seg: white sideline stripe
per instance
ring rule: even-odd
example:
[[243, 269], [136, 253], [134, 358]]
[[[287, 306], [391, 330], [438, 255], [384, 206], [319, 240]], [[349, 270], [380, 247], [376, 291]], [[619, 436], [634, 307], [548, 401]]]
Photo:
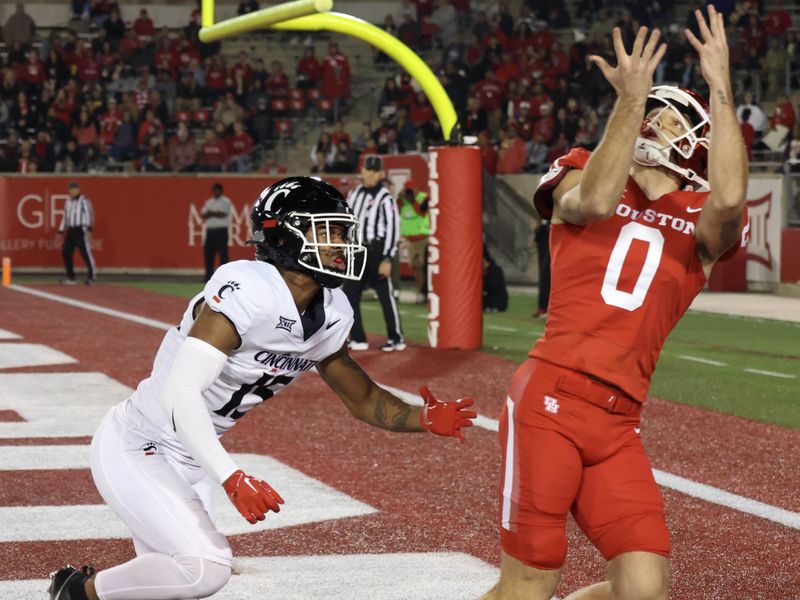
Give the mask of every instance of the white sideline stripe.
[[653, 472], [657, 483], [663, 486], [700, 499], [781, 524], [800, 531], [800, 514], [721, 490], [717, 488], [654, 469]]
[[35, 289], [17, 285], [10, 285], [9, 289], [65, 304], [79, 308], [134, 322], [140, 324], [163, 330], [168, 330], [176, 326], [174, 324], [170, 324], [125, 312], [116, 310], [50, 293]]
[[747, 372], [757, 374], [779, 378], [792, 379], [796, 378], [796, 376], [792, 374], [786, 374], [778, 372], [748, 368], [742, 369]]
[[9, 343], [0, 343], [0, 369], [69, 364], [78, 362], [75, 358], [49, 347], [45, 345], [14, 342]]
[[[215, 600], [262, 600], [266, 597], [274, 597], [283, 600], [307, 600], [311, 598], [324, 598], [328, 600], [428, 600], [461, 600], [481, 597], [497, 580], [500, 570], [473, 556], [463, 553], [432, 553], [361, 554], [318, 556], [288, 556], [252, 558], [234, 557], [233, 564], [235, 574], [221, 591], [214, 595]], [[33, 580], [0, 581], [0, 598], [19, 600], [42, 600], [50, 581], [43, 579]], [[407, 574], [413, 573], [414, 577], [398, 577], [398, 573]]]
[[[653, 471], [657, 481], [661, 480], [660, 485], [703, 500], [756, 516], [800, 530], [800, 514], [731, 494], [722, 490], [654, 469]], [[168, 329], [172, 326], [119, 311], [113, 311], [113, 316], [117, 316], [161, 329]], [[397, 395], [409, 404], [419, 406], [423, 404], [419, 396], [391, 386], [381, 385], [386, 389]], [[480, 415], [474, 421], [475, 425], [491, 431], [497, 432], [499, 428], [499, 421]], [[58, 301], [68, 300], [58, 296], [30, 290], [14, 285], [10, 288]], [[94, 310], [93, 305], [70, 300], [66, 303], [90, 310]], [[702, 490], [715, 490], [715, 495], [700, 494]], [[110, 310], [99, 307], [102, 312]], [[692, 485], [683, 485], [684, 481]], [[770, 510], [763, 510], [766, 506]]]
[[[376, 513], [377, 509], [353, 498], [268, 456], [249, 454], [232, 454], [244, 471], [268, 474], [270, 482], [287, 502], [282, 510], [253, 526], [244, 520], [226, 496], [222, 486], [212, 486], [212, 495], [216, 516], [215, 521], [220, 530], [227, 535], [242, 534]], [[106, 504], [97, 505], [45, 506], [18, 506], [0, 507], [0, 542], [100, 539], [128, 539], [131, 532]], [[31, 459], [26, 462], [26, 458], [18, 453], [11, 459], [16, 467], [30, 467], [33, 459], [51, 456], [62, 451], [65, 457], [60, 468], [89, 468], [89, 446], [41, 446], [23, 446], [19, 449], [31, 451]]]
[[12, 332], [0, 328], [0, 340], [22, 339], [22, 336]]
[[677, 355], [677, 358], [694, 362], [716, 366], [728, 366], [728, 364], [726, 363], [704, 358], [687, 355]]

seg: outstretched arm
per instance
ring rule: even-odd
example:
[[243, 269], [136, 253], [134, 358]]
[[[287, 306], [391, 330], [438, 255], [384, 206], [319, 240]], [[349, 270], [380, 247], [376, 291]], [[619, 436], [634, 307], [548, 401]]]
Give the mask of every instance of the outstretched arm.
[[437, 435], [456, 438], [463, 442], [464, 438], [461, 428], [472, 426], [472, 420], [478, 416], [474, 411], [467, 410], [473, 403], [471, 399], [460, 399], [453, 402], [439, 402], [425, 386], [420, 390], [423, 400], [423, 406], [412, 406], [375, 383], [350, 356], [345, 345], [338, 352], [318, 364], [317, 368], [324, 381], [337, 393], [354, 416], [367, 423], [388, 430], [402, 432], [428, 431]]
[[646, 44], [647, 28], [641, 27], [634, 42], [631, 55], [626, 54], [619, 27], [613, 29], [613, 40], [618, 65], [613, 68], [600, 56], [594, 55], [590, 57], [616, 91], [618, 97], [601, 141], [580, 175], [567, 176], [559, 185], [554, 194], [555, 208], [553, 221], [557, 223], [563, 221], [579, 225], [605, 219], [612, 215], [624, 190], [632, 163], [633, 149], [643, 121], [646, 101], [652, 85], [653, 72], [665, 53], [666, 45], [662, 44], [657, 48], [660, 35], [659, 30], [654, 30]]
[[699, 218], [696, 230], [697, 246], [703, 266], [709, 269], [721, 255], [739, 241], [743, 223], [749, 167], [741, 130], [736, 114], [731, 87], [729, 67], [729, 55], [722, 14], [717, 12], [713, 5], [708, 6], [708, 25], [700, 10], [695, 11], [703, 42], [699, 41], [688, 28], [684, 34], [700, 56], [702, 73], [709, 86], [712, 127], [708, 167], [710, 193]]
[[371, 425], [392, 431], [405, 432], [423, 431], [420, 421], [421, 407], [411, 406], [375, 383], [352, 358], [347, 351], [346, 347], [342, 347], [338, 352], [318, 364], [317, 368], [322, 378], [337, 394], [355, 417]]

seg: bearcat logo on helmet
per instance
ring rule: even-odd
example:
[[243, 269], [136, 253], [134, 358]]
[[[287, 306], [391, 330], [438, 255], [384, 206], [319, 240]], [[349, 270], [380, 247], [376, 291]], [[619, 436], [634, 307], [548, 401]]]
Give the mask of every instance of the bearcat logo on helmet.
[[[359, 224], [341, 193], [333, 186], [315, 177], [292, 177], [280, 181], [262, 191], [255, 203], [251, 215], [253, 238], [247, 242], [256, 245], [256, 258], [273, 264], [277, 267], [307, 273], [322, 287], [338, 287], [346, 280], [359, 280], [363, 274], [367, 249], [362, 245]], [[333, 237], [341, 237], [344, 241], [336, 242]]]

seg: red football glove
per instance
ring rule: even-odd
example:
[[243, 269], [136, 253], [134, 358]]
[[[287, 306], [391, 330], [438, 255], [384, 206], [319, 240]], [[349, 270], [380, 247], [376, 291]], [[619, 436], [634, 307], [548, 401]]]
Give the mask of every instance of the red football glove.
[[284, 502], [280, 495], [265, 482], [261, 480], [245, 474], [242, 470], [237, 470], [222, 484], [231, 501], [243, 517], [252, 524], [265, 519], [265, 513], [271, 510], [277, 513]]
[[473, 425], [472, 419], [477, 418], [477, 412], [470, 410], [464, 410], [473, 404], [473, 400], [469, 398], [459, 399], [454, 402], [439, 402], [425, 385], [420, 388], [420, 393], [424, 401], [424, 407], [420, 415], [420, 423], [423, 429], [437, 435], [457, 437], [463, 444], [464, 438], [461, 427], [469, 427]]

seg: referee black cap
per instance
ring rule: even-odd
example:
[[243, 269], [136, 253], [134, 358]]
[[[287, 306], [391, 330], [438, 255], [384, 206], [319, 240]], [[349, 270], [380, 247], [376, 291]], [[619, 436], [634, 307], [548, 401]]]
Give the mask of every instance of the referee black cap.
[[217, 182], [215, 182], [212, 186], [212, 191], [217, 191], [221, 193], [223, 192], [223, 187], [221, 183]]
[[72, 181], [68, 183], [68, 188], [79, 188], [80, 186], [79, 182], [75, 181]]
[[366, 157], [364, 165], [365, 169], [374, 171], [378, 171], [382, 170], [382, 162], [381, 158], [375, 155], [371, 155]]

